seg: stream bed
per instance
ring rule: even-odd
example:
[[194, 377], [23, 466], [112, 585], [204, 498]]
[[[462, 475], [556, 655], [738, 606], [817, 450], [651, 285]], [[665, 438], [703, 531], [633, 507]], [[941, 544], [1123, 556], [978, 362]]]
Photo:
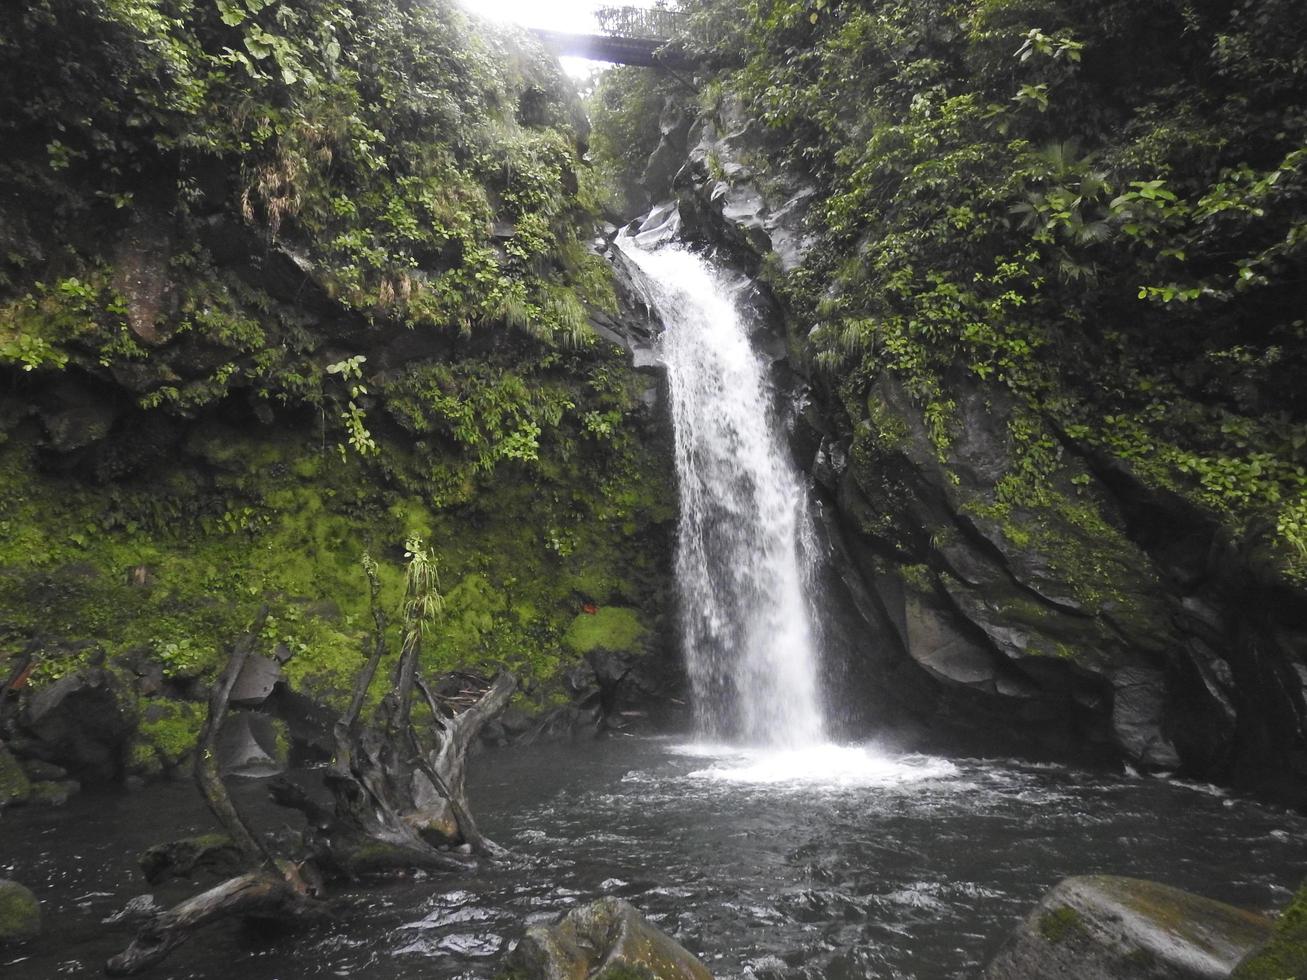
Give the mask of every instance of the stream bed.
[[[659, 738], [614, 738], [603, 741], [492, 752], [477, 757], [470, 786], [481, 829], [516, 852], [517, 862], [463, 879], [421, 875], [353, 889], [342, 897], [335, 923], [269, 936], [231, 922], [212, 927], [179, 948], [151, 976], [179, 980], [272, 980], [356, 976], [377, 980], [490, 977], [526, 922], [549, 921], [571, 906], [606, 893], [626, 898], [707, 962], [717, 977], [958, 978], [972, 976], [1041, 893], [1065, 875], [1104, 872], [1150, 878], [1259, 911], [1280, 906], [1307, 873], [1307, 819], [1198, 785], [1010, 761], [899, 755], [870, 746], [753, 754]], [[83, 795], [61, 810], [11, 811], [0, 818], [0, 875], [24, 882], [42, 897], [46, 933], [30, 948], [0, 952], [0, 976], [7, 980], [100, 976], [102, 961], [125, 946], [131, 930], [99, 923], [147, 887], [135, 868], [135, 856], [151, 843], [214, 829], [191, 785], [171, 783], [128, 795]], [[260, 784], [243, 780], [235, 794], [259, 825], [272, 830], [299, 817], [263, 804]], [[167, 904], [195, 889], [171, 885], [154, 893]]]

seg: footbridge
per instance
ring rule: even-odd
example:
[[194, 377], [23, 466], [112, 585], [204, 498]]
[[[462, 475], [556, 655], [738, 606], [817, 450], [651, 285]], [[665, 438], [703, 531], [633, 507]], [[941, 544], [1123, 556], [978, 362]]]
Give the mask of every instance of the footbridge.
[[681, 34], [684, 18], [681, 12], [663, 8], [605, 7], [595, 11], [600, 34], [574, 34], [535, 28], [532, 32], [546, 45], [557, 54], [643, 67], [676, 67], [688, 64], [688, 59], [672, 42]]

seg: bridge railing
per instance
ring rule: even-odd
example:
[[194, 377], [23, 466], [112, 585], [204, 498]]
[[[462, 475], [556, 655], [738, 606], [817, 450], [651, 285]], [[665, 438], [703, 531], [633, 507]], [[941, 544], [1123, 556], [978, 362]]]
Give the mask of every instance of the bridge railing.
[[620, 37], [668, 40], [677, 36], [684, 26], [685, 16], [682, 12], [662, 7], [644, 8], [643, 7], [600, 7], [595, 14], [600, 29], [604, 34]]

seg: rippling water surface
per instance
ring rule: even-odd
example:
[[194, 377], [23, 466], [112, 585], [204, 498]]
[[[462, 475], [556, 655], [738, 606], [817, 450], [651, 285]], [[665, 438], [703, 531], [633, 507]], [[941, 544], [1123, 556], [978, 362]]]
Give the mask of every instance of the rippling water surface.
[[[356, 889], [342, 899], [336, 924], [270, 938], [231, 923], [212, 928], [177, 950], [155, 977], [266, 980], [366, 975], [370, 979], [488, 977], [525, 922], [548, 920], [577, 903], [605, 893], [625, 897], [708, 962], [718, 977], [947, 978], [972, 976], [1010, 927], [1051, 884], [1068, 874], [1111, 872], [1148, 877], [1258, 910], [1278, 906], [1307, 872], [1307, 819], [1225, 796], [1212, 788], [1012, 762], [892, 754], [869, 747], [833, 747], [789, 753], [756, 754], [658, 739], [625, 739], [494, 753], [479, 757], [472, 787], [481, 827], [519, 855], [517, 864], [467, 878], [417, 877]], [[21, 952], [0, 952], [0, 975], [9, 980], [98, 975], [102, 960], [126, 944], [127, 932], [99, 922], [146, 888], [134, 871], [134, 854], [152, 842], [213, 829], [191, 787], [177, 784], [129, 796], [81, 798], [60, 811], [12, 812], [0, 819], [0, 875], [19, 878], [41, 894], [49, 929], [40, 943]], [[261, 787], [246, 783], [237, 795], [269, 830], [296, 818], [259, 804]], [[157, 894], [170, 903], [190, 892], [171, 889]]]

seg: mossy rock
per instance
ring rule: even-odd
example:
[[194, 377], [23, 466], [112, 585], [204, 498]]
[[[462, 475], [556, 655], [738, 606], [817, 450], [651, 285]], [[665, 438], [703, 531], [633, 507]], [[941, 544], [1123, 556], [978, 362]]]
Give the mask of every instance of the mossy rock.
[[1008, 939], [985, 970], [982, 980], [1043, 980], [1048, 977], [1111, 977], [1115, 980], [1169, 980], [1183, 976], [1192, 980], [1224, 980], [1244, 955], [1264, 941], [1271, 931], [1270, 922], [1260, 915], [1154, 882], [1124, 877], [1099, 875], [1068, 878], [1056, 885]]
[[154, 778], [181, 765], [189, 756], [194, 748], [203, 719], [203, 713], [196, 704], [165, 699], [144, 699], [140, 706], [140, 724], [129, 754], [127, 768], [130, 773], [148, 778]]
[[601, 650], [617, 653], [641, 653], [647, 632], [636, 610], [624, 607], [607, 606], [599, 608], [593, 613], [577, 614], [563, 636], [564, 645], [573, 652], [582, 655]]
[[39, 934], [41, 924], [40, 907], [35, 895], [25, 886], [10, 880], [0, 879], [0, 945], [21, 942], [34, 938]]
[[70, 798], [80, 792], [80, 784], [74, 780], [56, 780], [54, 781], [44, 781], [33, 783], [30, 800], [31, 804], [53, 807], [64, 806]]
[[1242, 960], [1234, 971], [1231, 980], [1296, 980], [1307, 976], [1307, 885], [1303, 886], [1281, 915], [1269, 940]]
[[26, 802], [31, 794], [31, 784], [27, 776], [16, 760], [6, 747], [0, 746], [0, 810], [7, 806]]
[[672, 938], [648, 923], [635, 908], [625, 901], [610, 897], [573, 909], [556, 925], [531, 927], [506, 962], [506, 976], [519, 980], [688, 980], [712, 980], [711, 973], [701, 961]]

